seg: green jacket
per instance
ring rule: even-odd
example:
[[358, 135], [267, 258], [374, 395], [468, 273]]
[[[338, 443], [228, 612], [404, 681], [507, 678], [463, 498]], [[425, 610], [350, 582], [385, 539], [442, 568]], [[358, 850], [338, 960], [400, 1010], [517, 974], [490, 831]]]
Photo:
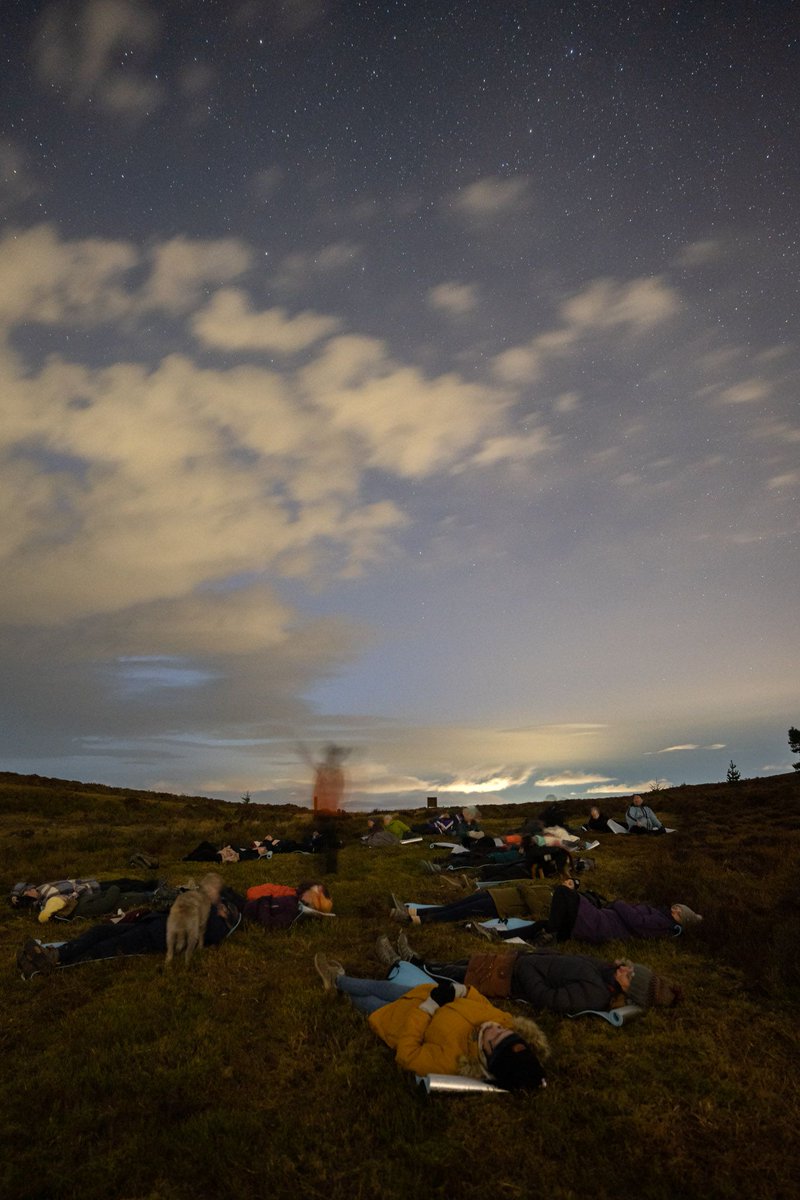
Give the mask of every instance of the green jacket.
[[530, 880], [521, 879], [501, 886], [493, 887], [488, 890], [497, 910], [498, 917], [502, 919], [513, 917], [535, 917], [537, 908], [541, 911], [543, 907], [543, 888]]

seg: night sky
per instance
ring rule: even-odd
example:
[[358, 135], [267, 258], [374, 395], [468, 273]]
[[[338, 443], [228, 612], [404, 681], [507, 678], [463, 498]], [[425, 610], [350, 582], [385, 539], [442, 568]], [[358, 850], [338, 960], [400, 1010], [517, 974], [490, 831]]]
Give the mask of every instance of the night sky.
[[1, 9], [0, 284], [2, 769], [146, 788], [306, 802], [310, 767], [329, 740], [348, 747], [352, 806], [419, 804], [435, 793], [448, 802], [607, 795], [723, 778], [732, 758], [743, 777], [790, 770], [787, 728], [800, 722], [797, 658], [800, 310], [800, 14], [792, 2], [596, 3], [307, 0], [8, 0]]

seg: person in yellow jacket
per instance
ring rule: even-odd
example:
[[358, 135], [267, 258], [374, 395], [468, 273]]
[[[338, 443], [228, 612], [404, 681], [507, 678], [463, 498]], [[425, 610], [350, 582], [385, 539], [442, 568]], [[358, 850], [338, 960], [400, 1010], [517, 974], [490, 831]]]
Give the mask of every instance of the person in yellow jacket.
[[[336, 990], [348, 995], [355, 1006], [367, 1015], [371, 1027], [394, 1052], [398, 1065], [421, 1076], [432, 1074], [461, 1075], [490, 1080], [506, 1090], [535, 1089], [546, 1085], [541, 1059], [550, 1053], [546, 1037], [532, 1020], [513, 1016], [493, 1006], [477, 989], [447, 980], [428, 980], [415, 986], [391, 977], [385, 980], [360, 979], [346, 975], [342, 964], [319, 953], [313, 961], [327, 991]], [[418, 972], [419, 979], [427, 979], [423, 972]]]

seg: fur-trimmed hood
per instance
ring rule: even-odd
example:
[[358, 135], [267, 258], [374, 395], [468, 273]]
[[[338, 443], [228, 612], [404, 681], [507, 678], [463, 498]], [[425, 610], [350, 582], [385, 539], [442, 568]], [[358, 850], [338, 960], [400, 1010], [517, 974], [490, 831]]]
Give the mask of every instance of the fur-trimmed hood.
[[438, 1008], [432, 1017], [419, 1007], [433, 989], [434, 984], [422, 984], [413, 988], [397, 1000], [375, 1011], [369, 1018], [370, 1027], [396, 1052], [396, 1059], [399, 1065], [420, 1075], [435, 1073], [463, 1075], [476, 1078], [486, 1078], [487, 1072], [480, 1060], [478, 1045], [478, 1031], [485, 1022], [493, 1022], [513, 1030], [526, 1040], [541, 1059], [550, 1052], [545, 1035], [531, 1019], [513, 1016], [496, 1007], [474, 988], [469, 988], [466, 996]]

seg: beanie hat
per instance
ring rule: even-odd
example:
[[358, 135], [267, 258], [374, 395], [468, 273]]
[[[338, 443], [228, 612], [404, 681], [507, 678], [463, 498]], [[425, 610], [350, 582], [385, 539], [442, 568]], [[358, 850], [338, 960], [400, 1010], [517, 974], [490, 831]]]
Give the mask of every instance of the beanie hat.
[[678, 920], [682, 926], [694, 925], [700, 923], [703, 919], [703, 917], [690, 909], [687, 905], [677, 903], [672, 905], [672, 909], [677, 910], [680, 914]]
[[487, 1060], [488, 1069], [499, 1086], [507, 1090], [536, 1089], [544, 1084], [544, 1072], [539, 1060], [524, 1040], [514, 1033], [510, 1036], [503, 1038]]
[[311, 884], [300, 896], [301, 902], [321, 912], [330, 913], [333, 909], [333, 901], [324, 884]]
[[627, 994], [628, 999], [631, 1003], [645, 1008], [653, 1006], [662, 1007], [674, 1007], [683, 997], [682, 989], [663, 977], [655, 975], [650, 968], [638, 963], [634, 965], [633, 976]]

